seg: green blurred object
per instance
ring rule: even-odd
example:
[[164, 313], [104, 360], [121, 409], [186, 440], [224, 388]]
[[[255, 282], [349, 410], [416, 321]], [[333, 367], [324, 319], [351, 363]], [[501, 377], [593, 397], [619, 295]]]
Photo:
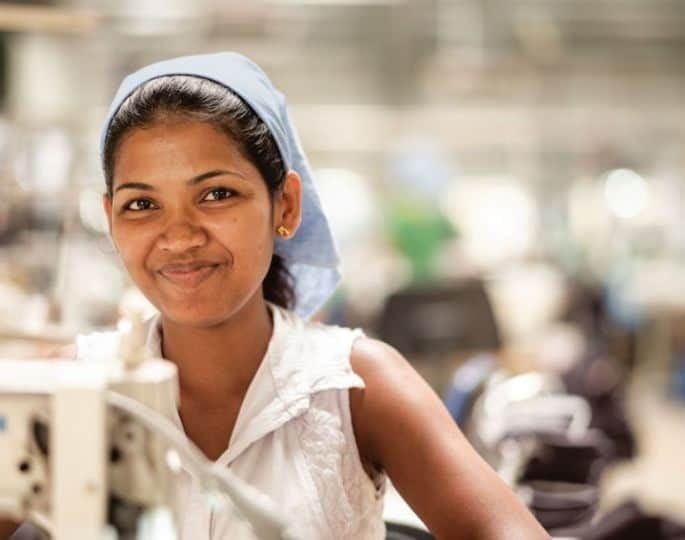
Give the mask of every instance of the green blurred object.
[[455, 237], [457, 232], [445, 215], [435, 205], [423, 200], [414, 200], [396, 199], [389, 202], [385, 214], [385, 223], [388, 234], [393, 244], [410, 261], [413, 283], [419, 283], [429, 281], [435, 277], [435, 264], [438, 256], [444, 244], [449, 240]]

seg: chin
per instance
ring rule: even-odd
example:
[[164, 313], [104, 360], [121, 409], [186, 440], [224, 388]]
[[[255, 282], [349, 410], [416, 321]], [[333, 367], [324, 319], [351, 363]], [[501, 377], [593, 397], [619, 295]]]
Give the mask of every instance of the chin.
[[170, 302], [168, 306], [163, 303], [159, 306], [159, 310], [165, 318], [179, 325], [187, 326], [195, 328], [205, 328], [219, 325], [233, 316], [240, 308], [232, 302], [226, 302], [218, 305], [216, 301], [212, 302], [198, 302], [186, 303]]
[[245, 308], [255, 299], [257, 294], [261, 294], [261, 288], [256, 288], [254, 295], [236, 295], [214, 289], [210, 291], [199, 291], [193, 294], [185, 295], [180, 295], [175, 291], [171, 291], [171, 294], [154, 294], [156, 302], [153, 302], [164, 318], [176, 324], [196, 328], [205, 328], [220, 325], [240, 312]]

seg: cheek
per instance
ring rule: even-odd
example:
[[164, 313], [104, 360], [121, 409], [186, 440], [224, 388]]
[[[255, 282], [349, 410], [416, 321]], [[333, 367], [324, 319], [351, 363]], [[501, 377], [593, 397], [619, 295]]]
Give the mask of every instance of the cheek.
[[122, 261], [128, 272], [134, 275], [142, 269], [145, 259], [151, 248], [154, 242], [154, 237], [152, 231], [143, 227], [137, 227], [133, 231], [124, 225], [112, 224], [112, 238]]
[[251, 211], [242, 213], [238, 216], [232, 216], [218, 223], [214, 223], [208, 226], [212, 238], [232, 253], [236, 264], [240, 267], [256, 271], [266, 263], [268, 268], [273, 250], [273, 235], [270, 224], [271, 220], [270, 213], [261, 210], [251, 209]]

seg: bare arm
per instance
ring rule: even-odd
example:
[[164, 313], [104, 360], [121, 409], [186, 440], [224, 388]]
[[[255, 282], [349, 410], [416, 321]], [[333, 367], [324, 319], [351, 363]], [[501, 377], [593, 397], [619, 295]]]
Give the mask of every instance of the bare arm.
[[470, 446], [434, 392], [399, 353], [382, 342], [362, 338], [355, 343], [351, 359], [353, 370], [365, 380], [366, 389], [351, 391], [351, 407], [356, 440], [363, 460], [385, 470], [400, 493], [439, 540], [464, 539], [491, 540], [524, 540], [549, 539], [548, 535], [524, 505], [483, 459]]

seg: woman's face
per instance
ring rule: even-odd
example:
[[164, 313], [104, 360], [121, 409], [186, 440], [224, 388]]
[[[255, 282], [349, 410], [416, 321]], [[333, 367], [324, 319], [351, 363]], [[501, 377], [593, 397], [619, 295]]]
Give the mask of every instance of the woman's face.
[[272, 204], [266, 185], [257, 168], [241, 154], [235, 142], [207, 123], [180, 120], [175, 122], [160, 122], [144, 129], [133, 129], [121, 142], [116, 156], [111, 200], [106, 195], [104, 202], [113, 241], [131, 278], [144, 294], [165, 316], [178, 323], [196, 326], [209, 326], [224, 321], [251, 301], [262, 301], [261, 285], [270, 265], [275, 230], [282, 224], [294, 232], [299, 222], [300, 183], [296, 173], [288, 172], [282, 193], [277, 194]]

